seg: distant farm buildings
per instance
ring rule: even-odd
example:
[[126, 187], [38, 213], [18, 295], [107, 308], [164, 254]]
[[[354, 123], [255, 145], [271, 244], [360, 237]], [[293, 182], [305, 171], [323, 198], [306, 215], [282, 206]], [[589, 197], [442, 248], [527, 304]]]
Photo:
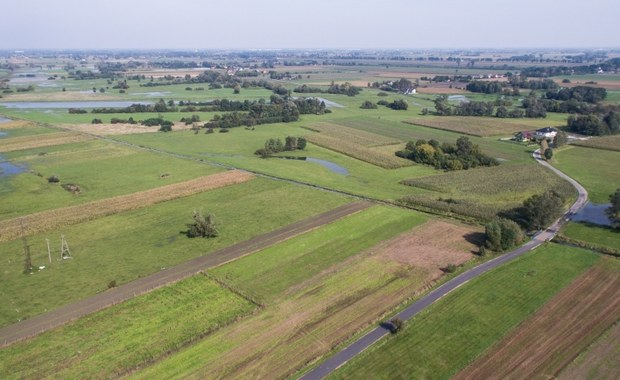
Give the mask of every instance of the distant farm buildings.
[[556, 136], [558, 131], [556, 128], [548, 127], [544, 127], [546, 128], [539, 129], [535, 131], [522, 131], [515, 134], [512, 139], [513, 140], [521, 142], [530, 141], [539, 141], [545, 139], [551, 142]]

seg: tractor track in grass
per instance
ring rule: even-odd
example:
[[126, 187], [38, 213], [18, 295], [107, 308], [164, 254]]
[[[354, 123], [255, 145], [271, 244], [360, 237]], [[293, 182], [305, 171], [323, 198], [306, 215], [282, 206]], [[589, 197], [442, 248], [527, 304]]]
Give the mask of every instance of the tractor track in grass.
[[273, 231], [219, 250], [204, 256], [198, 257], [181, 264], [116, 287], [74, 303], [63, 306], [51, 312], [36, 316], [0, 329], [0, 348], [36, 335], [97, 311], [122, 302], [155, 289], [181, 280], [196, 274], [204, 270], [218, 266], [250, 254], [282, 241], [289, 239], [368, 208], [372, 203], [366, 202], [353, 202], [326, 212], [286, 226]]

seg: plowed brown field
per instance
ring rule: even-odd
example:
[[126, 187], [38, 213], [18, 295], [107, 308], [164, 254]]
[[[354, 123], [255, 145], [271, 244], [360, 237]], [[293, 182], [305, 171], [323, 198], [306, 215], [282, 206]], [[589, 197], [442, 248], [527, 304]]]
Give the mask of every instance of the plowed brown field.
[[457, 375], [454, 379], [544, 379], [553, 378], [604, 332], [620, 318], [620, 274], [615, 263], [602, 260], [600, 264], [587, 271], [509, 335], [497, 344], [487, 353]]

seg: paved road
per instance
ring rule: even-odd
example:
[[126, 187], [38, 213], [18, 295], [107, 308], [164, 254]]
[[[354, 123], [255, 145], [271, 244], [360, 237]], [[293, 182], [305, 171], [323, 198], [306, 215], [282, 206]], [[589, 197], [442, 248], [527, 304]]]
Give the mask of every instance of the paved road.
[[136, 296], [165, 285], [191, 276], [203, 270], [217, 266], [250, 254], [284, 240], [291, 238], [369, 207], [372, 203], [366, 202], [353, 202], [324, 213], [289, 225], [271, 232], [217, 251], [205, 256], [201, 256], [171, 268], [161, 271], [68, 305], [63, 306], [55, 310], [0, 329], [0, 347], [7, 346], [14, 342], [28, 338], [76, 319], [110, 306], [130, 299]]
[[[568, 221], [573, 214], [581, 209], [587, 202], [587, 191], [577, 182], [560, 171], [554, 168], [540, 157], [538, 149], [533, 155], [537, 162], [547, 167], [563, 178], [570, 182], [577, 190], [579, 194], [575, 202], [564, 215], [553, 223], [549, 228], [536, 234], [529, 242], [510, 252], [482, 264], [456, 277], [437, 288], [399, 313], [395, 316], [405, 321], [410, 319], [423, 310], [458, 287], [490, 270], [514, 259], [552, 239], [563, 225]], [[322, 379], [354, 357], [390, 333], [385, 327], [379, 326], [333, 356], [311, 371], [302, 376], [299, 380], [317, 380]]]

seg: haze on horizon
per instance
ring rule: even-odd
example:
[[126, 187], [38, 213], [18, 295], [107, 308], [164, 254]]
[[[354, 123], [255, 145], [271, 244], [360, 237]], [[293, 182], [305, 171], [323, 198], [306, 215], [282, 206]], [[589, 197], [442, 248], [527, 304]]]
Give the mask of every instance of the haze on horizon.
[[567, 1], [537, 0], [415, 0], [317, 0], [310, 2], [279, 0], [217, 2], [196, 0], [163, 1], [159, 0], [34, 0], [30, 1], [13, 1], [3, 4], [0, 26], [0, 49], [315, 49], [323, 48], [346, 49], [379, 49], [487, 48], [500, 49], [539, 48], [619, 48], [620, 24], [616, 19], [620, 12], [620, 2], [616, 0]]

